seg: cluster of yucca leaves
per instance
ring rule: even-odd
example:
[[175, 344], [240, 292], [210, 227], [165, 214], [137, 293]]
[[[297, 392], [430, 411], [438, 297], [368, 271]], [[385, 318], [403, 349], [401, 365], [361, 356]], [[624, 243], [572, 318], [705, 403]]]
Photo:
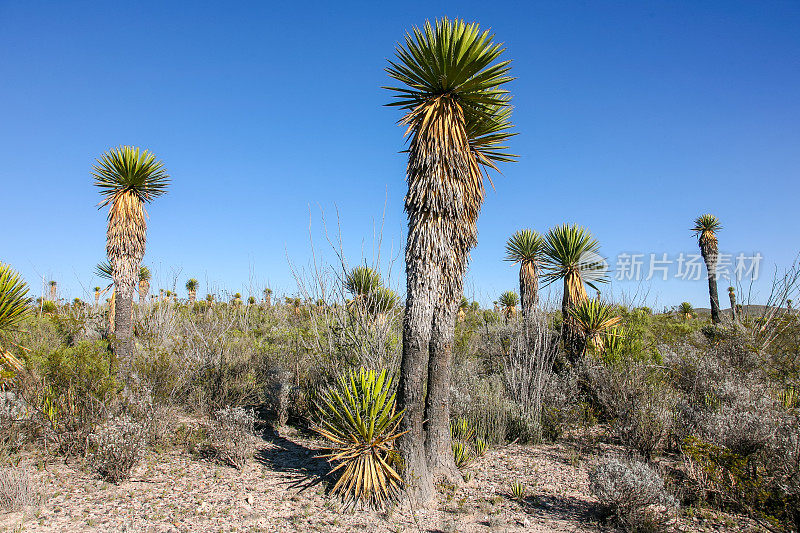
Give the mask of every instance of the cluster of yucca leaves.
[[341, 376], [334, 387], [322, 393], [316, 402], [317, 418], [314, 430], [331, 442], [330, 452], [324, 456], [335, 465], [331, 473], [339, 472], [339, 476], [331, 492], [342, 497], [345, 508], [361, 504], [381, 509], [398, 496], [402, 481], [397, 469], [400, 459], [394, 448], [394, 442], [402, 433], [397, 431], [404, 411], [397, 412], [395, 406], [394, 379], [384, 370], [379, 373], [361, 368], [357, 371], [352, 370]]
[[475, 458], [483, 456], [486, 452], [488, 445], [484, 439], [476, 436], [474, 426], [466, 418], [459, 418], [451, 421], [450, 428], [451, 438], [455, 464], [460, 470], [469, 465]]
[[354, 296], [353, 303], [359, 305], [372, 314], [385, 314], [400, 304], [400, 300], [396, 293], [384, 285], [378, 272], [368, 266], [358, 266], [346, 274], [344, 282], [345, 289]]
[[[8, 265], [0, 263], [0, 333], [16, 329], [29, 313], [29, 299], [27, 295], [28, 289], [27, 285], [18, 274]], [[2, 375], [0, 379], [0, 384], [23, 367], [21, 362], [0, 344], [0, 371]]]

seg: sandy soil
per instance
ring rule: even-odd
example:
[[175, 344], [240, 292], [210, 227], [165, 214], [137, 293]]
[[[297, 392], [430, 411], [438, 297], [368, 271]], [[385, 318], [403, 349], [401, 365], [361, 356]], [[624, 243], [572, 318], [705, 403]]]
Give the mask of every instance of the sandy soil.
[[[241, 471], [190, 455], [182, 447], [151, 454], [134, 470], [132, 479], [117, 485], [105, 483], [75, 464], [51, 463], [44, 467], [33, 458], [26, 462], [39, 487], [43, 500], [36, 508], [0, 515], [0, 531], [104, 531], [125, 532], [244, 531], [323, 531], [327, 533], [350, 531], [486, 532], [491, 531], [569, 532], [608, 531], [614, 529], [599, 522], [597, 502], [589, 491], [588, 472], [593, 456], [582, 457], [569, 443], [534, 447], [514, 445], [492, 449], [466, 469], [473, 477], [457, 488], [443, 488], [436, 508], [414, 511], [402, 504], [386, 514], [368, 511], [340, 512], [337, 503], [324, 495], [323, 484], [308, 485], [329, 469], [323, 459], [316, 458], [322, 443], [294, 434], [284, 436], [272, 435], [259, 444], [255, 458]], [[512, 481], [522, 482], [529, 492], [523, 502], [512, 501], [508, 495]], [[706, 528], [681, 527], [687, 532]], [[720, 531], [716, 525], [709, 530]]]

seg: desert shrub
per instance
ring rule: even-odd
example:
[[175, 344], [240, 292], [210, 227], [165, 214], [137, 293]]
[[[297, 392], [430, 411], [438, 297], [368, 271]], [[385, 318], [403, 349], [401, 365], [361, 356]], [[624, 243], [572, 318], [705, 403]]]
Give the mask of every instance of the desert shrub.
[[612, 457], [603, 459], [590, 473], [590, 481], [591, 489], [600, 502], [625, 530], [633, 532], [667, 531], [671, 517], [677, 504], [673, 496], [669, 494], [660, 475], [646, 463], [636, 460], [627, 460]]
[[255, 414], [253, 410], [239, 407], [229, 407], [215, 411], [214, 420], [208, 431], [211, 446], [217, 458], [222, 462], [238, 469], [242, 468], [253, 455], [255, 448], [254, 436], [255, 426]]
[[655, 452], [662, 448], [670, 432], [673, 420], [673, 411], [676, 400], [664, 376], [659, 371], [640, 364], [632, 364], [625, 367], [596, 366], [586, 369], [586, 382], [591, 396], [602, 414], [609, 422], [612, 434], [625, 446], [637, 452], [649, 460]]
[[114, 360], [105, 341], [83, 341], [72, 347], [59, 347], [48, 353], [33, 354], [29, 360], [33, 373], [22, 379], [20, 388], [22, 396], [28, 404], [35, 407], [40, 418], [48, 428], [50, 436], [55, 438], [60, 452], [70, 454], [81, 454], [86, 451], [90, 435], [96, 424], [103, 420], [118, 401], [120, 388], [114, 373]]
[[[797, 529], [800, 525], [800, 473], [800, 425], [797, 414], [787, 420], [782, 420], [764, 443], [750, 439], [735, 439], [734, 444], [742, 440], [748, 445], [732, 448], [695, 437], [684, 438], [682, 449], [686, 471], [696, 495], [720, 507], [732, 509], [769, 522], [780, 523], [789, 528]], [[751, 446], [754, 442], [760, 442], [757, 447]]]
[[[506, 393], [506, 387], [501, 375], [497, 374], [486, 376], [477, 375], [476, 367], [479, 363], [474, 360], [462, 366], [457, 365], [453, 368], [454, 374], [454, 382], [451, 391], [451, 418], [468, 420], [476, 435], [493, 445], [514, 440], [524, 440], [532, 434], [528, 429], [527, 421], [522, 421], [518, 408]], [[476, 369], [471, 376], [469, 368]]]
[[91, 467], [102, 479], [114, 483], [118, 483], [129, 478], [132, 470], [142, 458], [147, 439], [146, 431], [143, 425], [127, 416], [120, 416], [112, 418], [99, 427], [92, 437], [92, 442], [95, 448], [89, 459]]
[[578, 426], [582, 419], [582, 412], [577, 373], [573, 370], [565, 370], [558, 374], [554, 374], [548, 382], [543, 394], [542, 419], [542, 435], [544, 439], [553, 442], [557, 441], [569, 430]]
[[4, 466], [0, 468], [0, 509], [7, 511], [14, 511], [38, 503], [39, 496], [35, 487], [28, 473], [24, 468], [18, 467]]
[[511, 347], [504, 359], [503, 373], [509, 394], [518, 408], [511, 421], [519, 426], [516, 431], [525, 442], [540, 442], [543, 436], [542, 423], [542, 407], [545, 390], [553, 375], [553, 367], [558, 351], [559, 336], [550, 328], [547, 316], [543, 313], [535, 313], [523, 321], [517, 322], [518, 328], [514, 333]]

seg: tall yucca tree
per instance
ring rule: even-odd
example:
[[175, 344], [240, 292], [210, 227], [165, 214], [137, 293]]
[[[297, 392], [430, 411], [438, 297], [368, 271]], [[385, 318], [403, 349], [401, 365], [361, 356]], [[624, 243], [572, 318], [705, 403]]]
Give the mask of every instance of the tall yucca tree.
[[[390, 60], [386, 72], [399, 86], [385, 87], [394, 93], [394, 100], [388, 105], [400, 107], [405, 113], [399, 124], [407, 127], [406, 134], [409, 140], [407, 171], [408, 190], [405, 201], [409, 227], [406, 251], [407, 303], [404, 318], [403, 349], [398, 399], [406, 413], [402, 427], [404, 434], [399, 443], [406, 470], [406, 486], [410, 497], [418, 502], [432, 499], [432, 475], [443, 474], [455, 480], [458, 473], [452, 458], [449, 425], [450, 372], [455, 319], [463, 290], [463, 278], [470, 249], [477, 243], [476, 223], [485, 193], [483, 179], [497, 163], [515, 160], [503, 144], [512, 134], [510, 95], [504, 87], [510, 80], [510, 61], [500, 59], [505, 48], [493, 40], [492, 34], [479, 28], [478, 24], [444, 18], [412, 30], [397, 47], [394, 60]], [[427, 396], [425, 370], [427, 366]]]
[[138, 287], [139, 299], [140, 304], [146, 302], [149, 290], [151, 277], [151, 273], [148, 267], [142, 266], [139, 270], [139, 278], [138, 276], [139, 283]]
[[574, 363], [581, 352], [582, 337], [570, 310], [588, 299], [586, 285], [598, 291], [597, 284], [607, 282], [605, 264], [599, 254], [599, 242], [584, 228], [575, 224], [565, 224], [550, 229], [544, 239], [543, 255], [544, 253], [543, 278], [546, 285], [563, 279], [562, 316], [562, 335], [567, 355]]
[[166, 193], [169, 182], [169, 176], [162, 163], [149, 151], [129, 146], [121, 146], [105, 152], [93, 167], [94, 184], [98, 187], [103, 198], [99, 207], [109, 206], [106, 250], [111, 265], [116, 297], [116, 308], [114, 328], [114, 349], [118, 357], [130, 357], [133, 350], [132, 299], [146, 245], [146, 219], [145, 204]]
[[512, 291], [505, 291], [500, 296], [498, 303], [505, 317], [506, 324], [515, 315], [516, 311], [516, 307], [520, 300], [517, 294]]
[[729, 285], [728, 290], [729, 299], [731, 307], [731, 317], [734, 322], [738, 320], [736, 304], [736, 299], [735, 288]]
[[189, 303], [194, 304], [196, 300], [197, 289], [199, 285], [198, 280], [194, 278], [190, 278], [186, 283], [185, 287], [188, 293]]
[[707, 269], [707, 276], [711, 311], [711, 315], [713, 323], [720, 323], [721, 319], [719, 305], [716, 270], [718, 257], [718, 242], [716, 233], [723, 228], [718, 218], [711, 214], [703, 214], [695, 219], [694, 224], [691, 230], [698, 239], [698, 244]]
[[538, 232], [528, 229], [523, 229], [515, 233], [508, 241], [506, 245], [506, 260], [515, 264], [519, 263], [520, 267], [519, 274], [519, 281], [521, 305], [523, 319], [529, 318], [538, 306], [538, 282], [540, 265], [543, 251], [543, 238]]
[[[7, 264], [0, 263], [0, 335], [17, 329], [20, 325], [30, 314], [30, 300], [27, 296], [28, 286], [16, 271]], [[12, 373], [21, 370], [23, 363], [4, 346], [0, 345], [0, 365], [4, 371]], [[0, 383], [4, 383], [7, 376], [3, 374], [0, 378]]]

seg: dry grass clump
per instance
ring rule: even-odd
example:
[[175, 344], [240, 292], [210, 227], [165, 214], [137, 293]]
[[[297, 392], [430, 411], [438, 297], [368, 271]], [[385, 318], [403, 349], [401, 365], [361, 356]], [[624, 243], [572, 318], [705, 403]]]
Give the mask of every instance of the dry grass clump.
[[25, 507], [34, 505], [38, 502], [39, 498], [38, 494], [26, 470], [18, 467], [0, 467], [0, 509], [7, 511], [14, 511]]
[[603, 459], [590, 473], [591, 489], [601, 502], [627, 532], [644, 532], [667, 531], [677, 505], [673, 496], [669, 494], [660, 475], [645, 463], [637, 460], [627, 460], [612, 457]]
[[209, 438], [213, 452], [220, 461], [240, 470], [253, 455], [255, 448], [254, 434], [255, 414], [253, 410], [239, 407], [229, 407], [215, 411], [213, 420], [208, 429]]

